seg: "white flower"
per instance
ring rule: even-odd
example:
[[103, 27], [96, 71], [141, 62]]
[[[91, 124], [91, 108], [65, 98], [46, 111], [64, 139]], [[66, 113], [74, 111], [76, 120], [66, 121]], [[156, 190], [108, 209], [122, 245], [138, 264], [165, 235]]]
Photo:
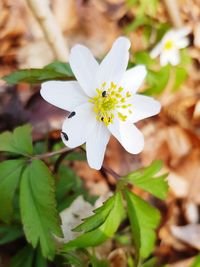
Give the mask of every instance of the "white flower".
[[153, 58], [157, 58], [160, 54], [160, 62], [161, 66], [164, 66], [171, 62], [171, 65], [178, 65], [180, 62], [180, 58], [179, 49], [186, 48], [189, 44], [189, 39], [185, 37], [190, 33], [191, 29], [189, 27], [185, 27], [185, 28], [178, 29], [176, 30], [174, 29], [167, 32], [162, 39], [155, 47], [151, 52], [150, 55]]
[[77, 81], [49, 81], [42, 84], [41, 94], [44, 99], [50, 103], [58, 107], [71, 112], [63, 124], [61, 137], [66, 146], [73, 148], [86, 143], [86, 147], [87, 159], [90, 167], [97, 169], [101, 168], [106, 148], [111, 134], [115, 136], [125, 149], [129, 152], [135, 154], [141, 152], [144, 146], [144, 141], [142, 133], [136, 127], [133, 123], [156, 114], [160, 112], [160, 103], [152, 98], [143, 95], [135, 94], [142, 83], [146, 75], [146, 70], [144, 66], [140, 65], [126, 71], [129, 55], [130, 41], [124, 37], [119, 37], [114, 43], [111, 50], [99, 65], [89, 50], [85, 47], [81, 45], [77, 45], [72, 48], [69, 59], [69, 62]]

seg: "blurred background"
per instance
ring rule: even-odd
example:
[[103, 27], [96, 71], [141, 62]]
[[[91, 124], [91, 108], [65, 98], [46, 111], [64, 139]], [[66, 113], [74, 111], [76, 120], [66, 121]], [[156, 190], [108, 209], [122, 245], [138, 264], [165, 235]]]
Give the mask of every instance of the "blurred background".
[[[34, 0], [0, 0], [0, 78], [16, 70], [30, 68], [41, 68], [56, 60], [67, 62], [70, 49], [75, 43], [81, 43], [89, 47], [97, 58], [101, 59], [110, 48], [114, 40], [121, 35], [127, 35], [131, 41], [131, 64], [143, 63], [147, 65], [149, 72], [146, 85], [140, 90], [160, 100], [162, 104], [162, 111], [158, 116], [143, 121], [137, 125], [145, 135], [145, 147], [143, 152], [137, 156], [128, 154], [115, 139], [111, 139], [106, 153], [105, 164], [121, 175], [143, 166], [150, 164], [155, 159], [161, 159], [164, 163], [164, 170], [169, 173], [170, 192], [167, 201], [156, 203], [163, 215], [162, 223], [158, 233], [160, 240], [155, 252], [158, 257], [170, 263], [172, 267], [187, 267], [200, 249], [200, 149], [200, 4], [200, 0], [70, 0]], [[11, 130], [17, 126], [30, 122], [33, 126], [33, 137], [35, 142], [48, 139], [50, 149], [54, 143], [60, 140], [60, 134], [59, 130], [66, 115], [65, 112], [50, 105], [41, 98], [39, 93], [40, 85], [33, 85], [22, 83], [15, 85], [8, 85], [4, 80], [0, 80], [0, 131]], [[148, 55], [151, 50], [169, 28], [179, 28], [184, 26], [191, 26], [191, 32], [189, 36], [190, 44], [181, 54], [182, 61], [178, 67], [168, 67], [161, 68], [158, 61], [151, 62]], [[76, 173], [84, 181], [84, 185], [93, 195], [103, 195], [109, 193], [115, 181], [108, 174], [107, 181], [102, 173], [90, 169], [85, 161], [72, 161], [71, 166]], [[4, 267], [14, 251], [0, 246], [0, 255], [2, 259], [0, 266]], [[116, 252], [113, 258], [113, 266], [126, 266], [121, 254]], [[137, 192], [145, 197], [145, 193]]]

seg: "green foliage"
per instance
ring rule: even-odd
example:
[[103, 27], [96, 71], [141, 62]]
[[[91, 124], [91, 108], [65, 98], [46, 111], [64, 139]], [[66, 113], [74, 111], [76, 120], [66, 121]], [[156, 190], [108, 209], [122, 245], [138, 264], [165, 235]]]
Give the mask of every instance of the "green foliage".
[[16, 254], [11, 260], [10, 267], [47, 267], [47, 263], [45, 259], [42, 256], [39, 250], [33, 250], [33, 248], [31, 246], [27, 245]]
[[185, 49], [181, 49], [180, 52], [180, 56], [181, 60], [180, 64], [183, 66], [186, 65], [184, 66], [191, 64], [191, 57], [186, 47]]
[[88, 232], [93, 230], [97, 228], [104, 223], [106, 219], [110, 213], [112, 208], [113, 208], [115, 199], [115, 196], [112, 196], [99, 208], [95, 210], [94, 211], [95, 214], [94, 215], [84, 219], [83, 218], [84, 222], [72, 230], [75, 231], [79, 232], [81, 231]]
[[155, 64], [155, 60], [150, 57], [149, 53], [148, 53], [145, 51], [139, 51], [134, 54], [135, 62], [137, 64], [143, 64], [147, 66], [148, 67], [150, 67]]
[[32, 129], [31, 125], [26, 125], [18, 127], [12, 132], [14, 133], [9, 132], [5, 132], [1, 134], [0, 135], [0, 151], [2, 151], [14, 153], [24, 155], [31, 155], [33, 152], [32, 142], [31, 133]]
[[[96, 229], [89, 232], [86, 232], [81, 235], [73, 240], [64, 245], [63, 250], [66, 251], [69, 249], [76, 248], [83, 248], [87, 247], [96, 246], [104, 242], [107, 238], [112, 237], [117, 230], [121, 222], [124, 217], [124, 210], [122, 200], [122, 196], [120, 192], [116, 192], [114, 196], [114, 203], [113, 207], [107, 217], [105, 221], [97, 228]], [[94, 218], [94, 225], [96, 228], [96, 221]], [[98, 212], [101, 212], [105, 209], [103, 208]], [[91, 220], [90, 223], [92, 223]]]
[[66, 263], [67, 263], [73, 266], [78, 267], [82, 267], [83, 265], [83, 263], [84, 259], [83, 259], [81, 251], [78, 251], [78, 252], [74, 250], [70, 250], [72, 251], [66, 251], [64, 255], [64, 256], [66, 259]]
[[154, 161], [151, 165], [147, 167], [129, 174], [123, 178], [125, 181], [130, 183], [137, 187], [138, 187], [163, 200], [166, 198], [168, 190], [168, 184], [166, 180], [167, 174], [162, 175], [158, 177], [153, 176], [162, 169], [162, 162], [160, 161]]
[[194, 261], [191, 266], [192, 267], [200, 267], [200, 254], [196, 256]]
[[22, 228], [17, 225], [0, 225], [0, 245], [3, 245], [13, 241], [23, 236], [23, 233]]
[[48, 80], [52, 80], [61, 79], [59, 80], [66, 79], [72, 79], [74, 76], [71, 69], [69, 64], [57, 61], [56, 61], [40, 69], [28, 69], [20, 70], [3, 77], [3, 78], [6, 82], [10, 84], [25, 83], [31, 83], [29, 84], [40, 83]]
[[176, 66], [178, 67], [174, 68], [174, 84], [172, 89], [173, 91], [177, 91], [183, 83], [187, 78], [188, 76], [187, 72], [185, 68], [180, 66]]
[[141, 267], [159, 267], [157, 266], [161, 267], [162, 267], [162, 266], [158, 264], [158, 260], [154, 257], [152, 258], [151, 258], [144, 262]]
[[[8, 152], [18, 158], [5, 161], [0, 164], [0, 202], [5, 204], [0, 206], [0, 219], [5, 222], [10, 222], [12, 218], [22, 221], [23, 229], [15, 224], [12, 226], [4, 225], [0, 226], [0, 245], [8, 243], [25, 236], [27, 240], [33, 247], [27, 246], [17, 253], [12, 260], [11, 267], [19, 267], [24, 261], [27, 267], [36, 266], [42, 267], [47, 266], [46, 258], [52, 260], [56, 253], [56, 244], [53, 235], [62, 236], [58, 213], [56, 207], [57, 203], [59, 212], [70, 206], [74, 199], [82, 194], [86, 200], [94, 203], [95, 198], [90, 198], [80, 178], [66, 165], [60, 164], [57, 172], [56, 187], [53, 178], [47, 166], [33, 155], [33, 151], [31, 135], [31, 128], [28, 124], [15, 129], [13, 133], [7, 132], [0, 135], [0, 150]], [[124, 196], [127, 203], [127, 213], [131, 224], [131, 228], [138, 256], [137, 260], [144, 259], [149, 256], [153, 249], [155, 238], [155, 230], [159, 222], [159, 212], [145, 201], [128, 190], [130, 184], [140, 188], [161, 199], [166, 197], [168, 187], [166, 181], [166, 175], [156, 176], [162, 166], [161, 161], [155, 161], [150, 166], [129, 174], [122, 178], [118, 183], [116, 192], [100, 207], [94, 210], [94, 214], [86, 219], [79, 225], [73, 231], [83, 232], [76, 238], [63, 246], [63, 252], [68, 261], [77, 266], [82, 266], [82, 260], [79, 259], [77, 249], [83, 249], [89, 247], [95, 247], [114, 235], [125, 217]], [[102, 266], [108, 266], [108, 262], [97, 259], [95, 255], [84, 254], [83, 260], [95, 267]], [[65, 162], [73, 160], [80, 160], [85, 159], [78, 153], [73, 151], [72, 155], [69, 154], [64, 158]], [[46, 153], [45, 144], [41, 143], [33, 149], [35, 153]], [[20, 210], [21, 218], [13, 212], [14, 197], [18, 201], [17, 210]], [[124, 244], [130, 244], [130, 239], [123, 235]], [[58, 159], [53, 157], [48, 163], [54, 164]], [[143, 60], [148, 60], [147, 56], [143, 54]], [[26, 262], [24, 260], [26, 254], [27, 259]], [[70, 251], [73, 249], [77, 251]]]
[[170, 75], [170, 66], [168, 65], [164, 67], [163, 67], [158, 71], [148, 70], [147, 77], [147, 83], [149, 86], [143, 93], [147, 95], [157, 95], [161, 94], [166, 87], [168, 83]]
[[91, 266], [94, 267], [109, 267], [110, 265], [108, 261], [106, 260], [101, 260], [97, 258], [94, 256], [92, 256], [90, 260], [91, 262]]
[[25, 165], [25, 160], [23, 159], [17, 159], [15, 160], [8, 160], [1, 163], [0, 164], [0, 204], [1, 202], [0, 209], [0, 219], [5, 222], [7, 223], [11, 220], [13, 212], [13, 201], [14, 195], [18, 185], [22, 170]]
[[152, 25], [152, 19], [148, 17], [142, 16], [137, 17], [131, 24], [129, 24], [125, 29], [125, 33], [128, 34], [133, 31], [137, 29], [138, 27], [143, 26], [147, 26]]
[[57, 176], [58, 176], [58, 180], [56, 186], [56, 197], [58, 205], [58, 210], [61, 211], [69, 207], [72, 202], [80, 195], [83, 195], [85, 199], [91, 203], [92, 204], [94, 203], [97, 197], [89, 195], [87, 190], [84, 188], [83, 181], [76, 175], [74, 171], [67, 166], [65, 165], [60, 165]]
[[52, 234], [59, 236], [61, 236], [61, 231], [59, 225], [59, 218], [56, 209], [56, 204], [54, 196], [54, 183], [53, 178], [45, 164], [39, 160], [33, 160], [26, 168], [23, 173], [20, 186], [20, 204], [22, 221], [24, 226], [24, 230], [27, 240], [31, 243], [34, 248], [39, 244], [40, 244], [43, 255], [51, 260], [54, 257], [56, 249]]
[[27, 267], [32, 267], [32, 265], [34, 257], [34, 251], [31, 246], [27, 246], [25, 247], [21, 250], [12, 258], [11, 262], [10, 267], [22, 267], [20, 266]]
[[139, 261], [141, 257], [142, 258], [147, 258], [153, 250], [156, 237], [155, 232], [155, 230], [159, 223], [160, 219], [160, 215], [157, 209], [156, 209], [150, 205], [142, 199], [133, 193], [126, 189], [124, 190], [127, 203], [128, 215], [131, 225], [132, 232], [133, 234], [133, 238], [137, 253], [138, 256], [137, 261]]
[[126, 33], [129, 33], [137, 29], [138, 27], [143, 26], [148, 26], [152, 28], [152, 25], [155, 25], [156, 21], [152, 19], [155, 16], [157, 9], [158, 0], [127, 0], [127, 5], [130, 7], [134, 5], [135, 6], [136, 4], [137, 8], [137, 14], [133, 22], [129, 23], [125, 30]]

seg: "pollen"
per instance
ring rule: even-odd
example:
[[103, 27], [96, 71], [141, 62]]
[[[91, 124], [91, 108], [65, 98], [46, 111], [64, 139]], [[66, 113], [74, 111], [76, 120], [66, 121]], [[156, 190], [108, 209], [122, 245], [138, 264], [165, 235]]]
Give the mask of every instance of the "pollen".
[[171, 50], [174, 46], [174, 42], [171, 40], [167, 40], [164, 45], [164, 49], [167, 50]]
[[101, 87], [96, 89], [97, 93], [95, 97], [92, 98], [88, 101], [95, 105], [94, 106], [93, 109], [96, 114], [96, 119], [101, 122], [102, 122], [107, 126], [112, 123], [113, 123], [114, 117], [116, 116], [122, 121], [126, 121], [127, 117], [127, 115], [123, 114], [124, 113], [120, 111], [127, 109], [129, 115], [130, 113], [132, 104], [128, 103], [128, 97], [129, 99], [132, 95], [129, 91], [125, 90], [122, 86], [118, 87], [114, 82], [109, 83], [108, 85], [105, 81], [101, 86]]

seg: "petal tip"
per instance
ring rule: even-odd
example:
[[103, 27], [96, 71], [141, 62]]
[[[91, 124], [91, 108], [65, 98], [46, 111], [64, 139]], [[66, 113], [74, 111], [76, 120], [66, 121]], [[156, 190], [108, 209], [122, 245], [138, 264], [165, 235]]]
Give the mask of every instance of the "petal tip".
[[130, 40], [126, 37], [124, 36], [120, 36], [115, 40], [114, 45], [122, 43], [120, 44], [122, 44], [126, 46], [128, 50], [130, 48], [131, 44]]

